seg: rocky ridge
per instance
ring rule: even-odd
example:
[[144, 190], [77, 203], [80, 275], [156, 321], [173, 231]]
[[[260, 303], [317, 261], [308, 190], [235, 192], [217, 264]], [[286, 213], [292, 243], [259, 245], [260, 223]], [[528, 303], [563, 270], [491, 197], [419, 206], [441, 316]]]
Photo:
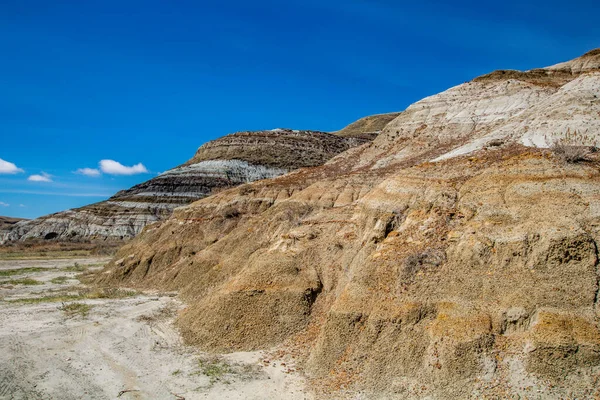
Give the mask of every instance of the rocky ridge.
[[21, 218], [17, 218], [0, 216], [0, 231], [9, 230], [18, 222], [20, 221], [24, 221], [25, 220]]
[[278, 176], [298, 168], [320, 165], [332, 157], [350, 148], [368, 142], [364, 138], [342, 137], [322, 132], [277, 129], [269, 131], [240, 132], [209, 142], [199, 148], [194, 157], [183, 165], [167, 171], [154, 178], [119, 193], [105, 201], [19, 223], [12, 227], [9, 233], [3, 235], [3, 241], [25, 240], [30, 238], [67, 240], [114, 239], [126, 239], [136, 236], [146, 225], [168, 217], [175, 208], [195, 201], [223, 189], [254, 181]]
[[336, 135], [347, 137], [363, 137], [373, 139], [380, 133], [387, 124], [397, 117], [401, 113], [388, 113], [384, 114], [380, 114], [364, 117], [352, 123], [341, 130], [335, 132]]
[[207, 350], [230, 351], [281, 347], [298, 358], [320, 394], [345, 398], [359, 392], [371, 398], [590, 398], [600, 395], [600, 261], [600, 159], [589, 147], [583, 161], [571, 164], [545, 148], [556, 142], [582, 147], [599, 145], [600, 51], [596, 50], [570, 62], [530, 72], [495, 72], [416, 103], [390, 121], [372, 143], [352, 148], [320, 166], [225, 190], [178, 209], [165, 221], [150, 227], [123, 248], [96, 280], [100, 283], [177, 290], [189, 305], [177, 321], [186, 340]]
[[507, 141], [516, 141], [528, 146], [549, 147], [558, 139], [573, 144], [600, 146], [597, 133], [600, 123], [598, 116], [598, 91], [600, 68], [600, 54], [596, 51], [590, 51], [579, 58], [550, 67], [523, 72], [517, 71], [497, 71], [422, 100], [409, 107], [385, 127], [375, 141], [370, 157], [364, 157], [365, 161], [377, 163], [376, 168], [404, 161], [409, 158], [424, 156], [424, 161], [429, 155], [438, 154], [437, 160], [470, 153], [492, 144]]

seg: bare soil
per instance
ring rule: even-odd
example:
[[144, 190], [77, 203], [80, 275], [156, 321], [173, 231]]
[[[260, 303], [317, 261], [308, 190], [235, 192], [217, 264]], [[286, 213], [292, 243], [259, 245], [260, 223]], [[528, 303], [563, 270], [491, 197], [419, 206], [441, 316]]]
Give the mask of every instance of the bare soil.
[[182, 306], [173, 293], [142, 293], [125, 290], [99, 291], [81, 284], [78, 278], [87, 271], [101, 269], [107, 258], [87, 258], [76, 259], [0, 260], [0, 399], [266, 399], [308, 399], [313, 397], [305, 392], [303, 379], [290, 362], [270, 359], [266, 352], [247, 352], [224, 355], [203, 353], [184, 345], [172, 323]]

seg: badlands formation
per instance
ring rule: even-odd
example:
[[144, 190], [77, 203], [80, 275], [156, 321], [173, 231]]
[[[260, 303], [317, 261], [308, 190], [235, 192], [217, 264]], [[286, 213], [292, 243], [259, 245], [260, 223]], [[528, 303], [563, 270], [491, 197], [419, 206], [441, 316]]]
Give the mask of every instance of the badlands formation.
[[[600, 146], [600, 50], [594, 50], [574, 60], [551, 67], [524, 72], [500, 70], [422, 100], [388, 120], [376, 140], [345, 151], [322, 165], [220, 191], [176, 210], [167, 220], [147, 226], [139, 236], [124, 246], [97, 278], [98, 283], [179, 291], [187, 306], [177, 318], [184, 339], [204, 350], [224, 352], [279, 348], [295, 356], [316, 390], [326, 398], [347, 398], [361, 392], [366, 398], [592, 398], [600, 395], [600, 259], [600, 158], [594, 146]], [[559, 148], [578, 152], [578, 157], [564, 157]]]
[[24, 221], [23, 219], [17, 218], [8, 217], [0, 216], [0, 232], [10, 230], [16, 223], [20, 221]]
[[271, 131], [243, 132], [235, 133], [207, 143], [199, 148], [193, 158], [183, 165], [167, 171], [150, 180], [118, 193], [106, 201], [16, 224], [8, 233], [0, 236], [0, 242], [23, 240], [32, 238], [71, 241], [95, 239], [127, 239], [136, 235], [148, 224], [168, 217], [175, 208], [195, 201], [223, 189], [257, 180], [279, 176], [297, 168], [320, 165], [332, 157], [352, 147], [368, 141], [359, 137], [342, 137], [322, 132], [276, 129]]

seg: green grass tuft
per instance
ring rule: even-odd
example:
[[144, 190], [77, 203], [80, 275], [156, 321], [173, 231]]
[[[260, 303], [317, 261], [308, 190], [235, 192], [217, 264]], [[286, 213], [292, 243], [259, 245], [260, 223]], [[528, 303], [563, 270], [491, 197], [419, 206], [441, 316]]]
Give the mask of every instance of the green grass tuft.
[[24, 278], [22, 279], [16, 279], [5, 281], [0, 282], [0, 285], [26, 285], [31, 286], [36, 285], [40, 285], [45, 284], [42, 282], [34, 279], [28, 278]]
[[19, 275], [44, 271], [49, 269], [45, 268], [35, 267], [28, 267], [24, 268], [14, 269], [4, 270], [0, 270], [0, 277], [6, 277], [10, 276]]
[[28, 298], [23, 298], [12, 300], [5, 300], [9, 303], [32, 304], [37, 304], [49, 302], [63, 302], [83, 299], [84, 297], [77, 295], [66, 295], [53, 295], [40, 297]]
[[64, 312], [67, 316], [71, 317], [76, 316], [86, 317], [92, 307], [91, 305], [83, 303], [78, 303], [70, 303], [69, 304], [63, 303], [59, 309]]
[[62, 302], [78, 300], [93, 299], [120, 299], [138, 295], [138, 292], [134, 291], [115, 288], [103, 288], [94, 290], [82, 289], [76, 294], [59, 294], [40, 297], [25, 298], [10, 300], [4, 300], [9, 303], [34, 304], [50, 302]]
[[224, 361], [217, 358], [206, 360], [201, 358], [198, 363], [200, 369], [199, 373], [200, 373], [210, 378], [210, 383], [212, 384], [223, 379], [227, 375], [233, 373], [231, 366]]

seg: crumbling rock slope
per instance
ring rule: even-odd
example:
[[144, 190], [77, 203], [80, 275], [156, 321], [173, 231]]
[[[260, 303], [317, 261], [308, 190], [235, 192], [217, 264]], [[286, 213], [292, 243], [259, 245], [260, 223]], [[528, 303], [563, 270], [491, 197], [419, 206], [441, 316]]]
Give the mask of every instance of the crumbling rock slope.
[[350, 148], [368, 142], [363, 138], [341, 137], [323, 132], [276, 129], [268, 131], [235, 133], [207, 143], [200, 147], [192, 159], [179, 167], [169, 170], [150, 180], [118, 193], [108, 200], [80, 208], [57, 213], [15, 225], [9, 233], [4, 235], [4, 241], [24, 240], [30, 238], [69, 240], [96, 239], [127, 239], [136, 235], [148, 224], [168, 217], [176, 207], [190, 203], [220, 190], [257, 180], [276, 177], [298, 168], [320, 165], [332, 157]]
[[207, 350], [226, 351], [262, 349], [280, 345], [299, 358], [318, 391], [348, 398], [354, 390], [373, 398], [592, 398], [600, 395], [600, 286], [600, 161], [591, 148], [581, 162], [570, 164], [532, 139], [552, 133], [555, 139], [582, 145], [598, 144], [600, 133], [595, 128], [599, 115], [598, 52], [592, 52], [575, 61], [542, 70], [549, 76], [541, 80], [515, 74], [493, 74], [418, 102], [389, 122], [374, 142], [344, 152], [324, 165], [223, 191], [176, 210], [168, 220], [148, 227], [122, 250], [98, 277], [98, 283], [178, 290], [189, 306], [180, 315], [179, 324], [186, 341]]
[[528, 146], [549, 147], [557, 141], [565, 141], [572, 144], [595, 146], [600, 145], [598, 133], [600, 126], [600, 98], [598, 94], [600, 83], [600, 53], [592, 51], [576, 59], [551, 67], [524, 72], [514, 71], [497, 71], [433, 96], [428, 97], [412, 105], [386, 126], [376, 140], [369, 156], [364, 158], [364, 163], [376, 163], [375, 168], [404, 161], [422, 155], [424, 160], [435, 152], [439, 154], [437, 160], [474, 152], [487, 146], [509, 141], [516, 141]]
[[25, 219], [0, 216], [0, 231], [8, 230], [12, 228], [17, 222], [22, 221]]

